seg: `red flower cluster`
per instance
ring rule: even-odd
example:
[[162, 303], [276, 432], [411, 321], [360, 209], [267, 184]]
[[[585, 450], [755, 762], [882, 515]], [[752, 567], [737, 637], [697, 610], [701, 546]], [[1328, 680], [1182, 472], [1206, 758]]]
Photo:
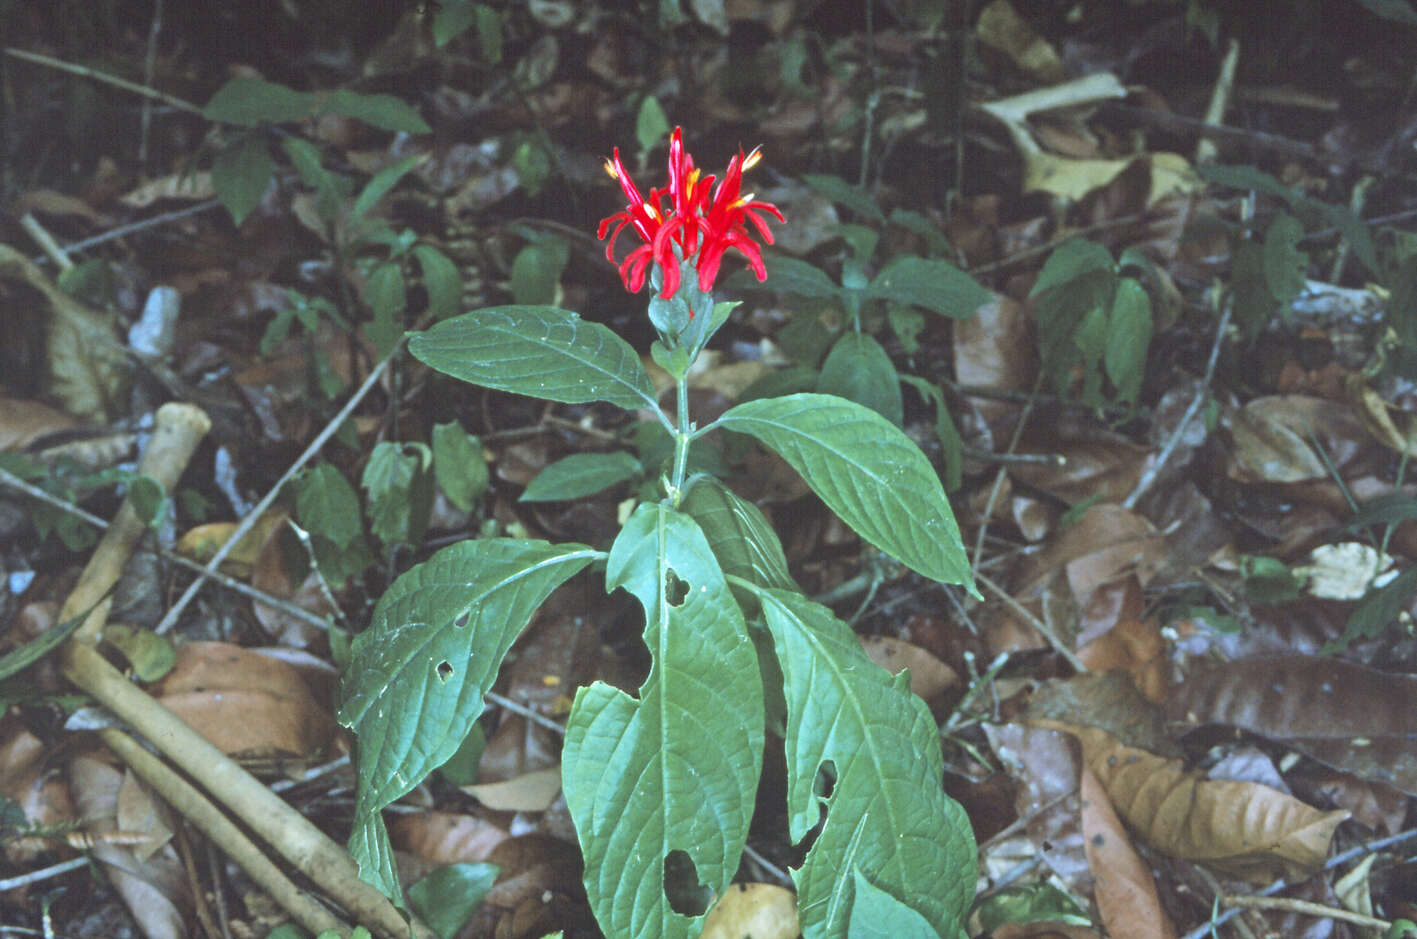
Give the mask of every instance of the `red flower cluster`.
[[770, 214], [780, 221], [785, 221], [777, 206], [753, 199], [753, 194], [740, 196], [742, 174], [760, 160], [759, 148], [746, 155], [741, 152], [731, 160], [720, 184], [709, 196], [715, 177], [701, 177], [683, 146], [681, 128], [676, 128], [670, 137], [668, 188], [651, 189], [647, 200], [643, 198], [621, 163], [617, 147], [612, 160], [606, 161], [606, 172], [620, 183], [628, 202], [627, 209], [601, 221], [597, 237], [603, 239], [610, 232], [606, 255], [613, 264], [615, 239], [627, 225], [633, 226], [644, 242], [617, 265], [626, 289], [636, 293], [643, 285], [650, 262], [658, 263], [663, 275], [662, 298], [671, 298], [680, 285], [680, 258], [690, 259], [698, 252], [695, 264], [701, 291], [711, 291], [725, 251], [733, 247], [747, 258], [759, 281], [765, 280], [766, 272], [760, 248], [744, 224], [750, 220], [767, 245], [774, 241], [762, 213]]

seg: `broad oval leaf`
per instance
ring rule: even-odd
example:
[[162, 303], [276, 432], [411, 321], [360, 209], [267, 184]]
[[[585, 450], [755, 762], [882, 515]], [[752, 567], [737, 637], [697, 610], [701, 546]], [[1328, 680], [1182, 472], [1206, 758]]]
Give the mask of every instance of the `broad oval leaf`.
[[[827, 816], [801, 868], [794, 872], [804, 935], [810, 939], [845, 939], [856, 903], [853, 870], [925, 918], [940, 936], [957, 936], [972, 898], [975, 872], [975, 847], [970, 823], [962, 808], [942, 792], [943, 763], [935, 723], [923, 702], [908, 691], [908, 673], [893, 677], [869, 660], [854, 633], [828, 609], [794, 592], [755, 587], [782, 668], [788, 709], [787, 741], [789, 832], [796, 842], [818, 824], [824, 801]], [[818, 775], [828, 765], [836, 775], [830, 796], [824, 799], [814, 791]]]
[[764, 259], [768, 277], [765, 282], [760, 282], [746, 273], [733, 275], [728, 283], [729, 287], [738, 286], [753, 289], [789, 292], [813, 299], [840, 299], [845, 291], [819, 269], [809, 263], [788, 257], [773, 256]]
[[1109, 317], [1104, 356], [1104, 364], [1107, 375], [1115, 387], [1118, 401], [1135, 402], [1140, 392], [1153, 326], [1150, 298], [1140, 283], [1129, 276], [1119, 282]]
[[441, 320], [455, 313], [463, 291], [463, 282], [457, 267], [449, 258], [436, 248], [427, 244], [417, 244], [411, 250], [419, 263], [428, 297], [428, 312], [436, 319]]
[[245, 218], [260, 202], [269, 188], [274, 175], [274, 165], [264, 141], [259, 134], [253, 133], [218, 154], [213, 163], [211, 173], [213, 190], [236, 224], [241, 225]]
[[355, 118], [383, 130], [416, 134], [430, 133], [431, 129], [418, 112], [401, 99], [389, 94], [362, 94], [346, 89], [337, 89], [326, 98], [320, 108], [321, 113], [334, 113]]
[[641, 504], [614, 543], [607, 564], [607, 589], [624, 587], [643, 603], [647, 620], [645, 638], [654, 662], [637, 698], [599, 682], [578, 691], [568, 723], [562, 765], [564, 792], [585, 860], [584, 880], [593, 911], [605, 935], [632, 939], [676, 939], [698, 934], [703, 918], [701, 911], [677, 912], [666, 893], [666, 858], [689, 858], [697, 882], [721, 896], [737, 868], [753, 809], [764, 738], [763, 696], [756, 655], [744, 621], [705, 538], [692, 519], [661, 504]]
[[618, 451], [609, 453], [580, 453], [570, 455], [547, 466], [528, 484], [518, 501], [560, 501], [576, 499], [600, 492], [622, 482], [641, 476], [644, 472], [640, 462], [628, 453]]
[[839, 176], [824, 174], [805, 174], [802, 178], [810, 187], [834, 202], [844, 206], [863, 218], [876, 222], [885, 222], [885, 217], [875, 200], [864, 187], [854, 185]]
[[309, 114], [313, 98], [308, 93], [298, 92], [286, 86], [251, 77], [238, 77], [229, 81], [215, 93], [203, 110], [203, 116], [208, 120], [253, 127], [261, 123], [284, 123], [302, 120]]
[[359, 739], [357, 826], [349, 848], [364, 870], [377, 858], [375, 833], [383, 830], [371, 816], [415, 787], [426, 775], [453, 755], [483, 708], [484, 698], [508, 649], [539, 606], [555, 588], [602, 554], [579, 544], [552, 545], [541, 541], [502, 538], [464, 541], [444, 549], [400, 576], [380, 598], [368, 629], [355, 638], [341, 685], [340, 723], [355, 730]]
[[981, 306], [994, 300], [993, 294], [959, 268], [944, 260], [905, 256], [891, 262], [872, 280], [866, 291], [867, 296], [920, 307], [944, 316], [966, 320]]
[[629, 409], [658, 407], [651, 382], [632, 346], [603, 325], [582, 320], [576, 313], [553, 307], [505, 306], [478, 310], [439, 323], [426, 331], [410, 336], [409, 351], [422, 362], [455, 378], [491, 388], [572, 404], [604, 401]]
[[817, 392], [835, 395], [868, 407], [898, 427], [903, 423], [903, 403], [899, 376], [887, 353], [872, 336], [849, 330], [833, 346], [822, 365], [817, 384]]
[[790, 575], [781, 543], [771, 525], [756, 505], [738, 496], [715, 479], [700, 479], [681, 503], [681, 510], [692, 517], [703, 532], [724, 574], [745, 578], [760, 586], [796, 590], [797, 585]]
[[925, 576], [944, 582], [971, 585], [970, 569], [959, 531], [937, 474], [916, 445], [901, 430], [864, 406], [830, 395], [798, 394], [779, 398], [754, 400], [731, 408], [714, 424], [753, 437], [779, 454], [798, 471], [818, 496], [868, 542]]

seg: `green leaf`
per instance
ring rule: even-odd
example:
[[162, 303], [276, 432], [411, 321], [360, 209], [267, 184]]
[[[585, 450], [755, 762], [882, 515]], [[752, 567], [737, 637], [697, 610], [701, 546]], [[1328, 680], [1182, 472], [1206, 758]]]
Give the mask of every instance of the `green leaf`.
[[892, 330], [900, 341], [902, 348], [907, 356], [914, 356], [920, 348], [919, 337], [925, 326], [925, 318], [917, 310], [897, 304], [891, 304], [887, 312], [888, 321]]
[[431, 484], [427, 472], [432, 452], [423, 444], [400, 444], [384, 440], [376, 445], [363, 472], [361, 484], [368, 496], [368, 511], [371, 531], [386, 545], [398, 543], [419, 544], [426, 530], [431, 506]]
[[1231, 268], [1231, 280], [1234, 308], [1234, 320], [1247, 341], [1256, 338], [1269, 322], [1274, 312], [1274, 302], [1265, 280], [1263, 252], [1262, 246], [1251, 239], [1245, 238], [1239, 240], [1232, 249]]
[[355, 118], [382, 130], [415, 134], [431, 134], [431, 129], [418, 112], [401, 99], [388, 94], [362, 94], [346, 89], [337, 89], [326, 98], [320, 108], [320, 113], [333, 113]]
[[0, 658], [0, 680], [8, 679], [41, 659], [60, 645], [81, 626], [93, 608], [90, 608], [65, 621], [53, 625], [21, 646], [10, 651]]
[[281, 145], [305, 184], [317, 190], [327, 182], [328, 173], [322, 165], [318, 148], [301, 137], [289, 136], [281, 139]]
[[657, 97], [651, 94], [642, 99], [638, 112], [636, 126], [636, 137], [641, 153], [647, 153], [662, 142], [670, 135], [671, 129], [666, 115]]
[[948, 254], [951, 250], [949, 241], [941, 230], [929, 217], [917, 211], [898, 208], [892, 210], [889, 220], [890, 223], [901, 227], [925, 239], [928, 250], [931, 254], [938, 255]]
[[476, 7], [476, 21], [480, 48], [483, 58], [490, 64], [496, 65], [502, 61], [503, 53], [502, 20], [498, 11], [489, 5], [478, 3]]
[[351, 210], [351, 223], [357, 222], [409, 172], [425, 159], [425, 154], [418, 154], [406, 158], [381, 170], [372, 177], [358, 196]]
[[443, 549], [397, 578], [377, 603], [368, 628], [353, 640], [350, 661], [341, 680], [340, 723], [358, 733], [358, 786], [354, 833], [348, 846], [365, 879], [391, 896], [397, 896], [397, 880], [378, 876], [391, 870], [392, 860], [379, 811], [411, 790], [453, 755], [482, 711], [485, 696], [509, 647], [553, 589], [602, 555], [580, 544], [553, 545], [535, 540], [487, 539], [463, 541]]
[[1150, 299], [1142, 285], [1132, 278], [1125, 278], [1119, 283], [1109, 319], [1104, 357], [1104, 365], [1108, 377], [1116, 389], [1118, 401], [1135, 402], [1140, 392], [1152, 330], [1152, 313]]
[[1409, 26], [1417, 26], [1417, 11], [1414, 11], [1409, 0], [1357, 0], [1360, 4], [1376, 15], [1394, 22]]
[[852, 867], [852, 878], [854, 896], [847, 934], [853, 939], [939, 939], [940, 935], [921, 914], [895, 897], [871, 884], [858, 868]]
[[[803, 933], [809, 939], [846, 938], [855, 903], [855, 882], [846, 872], [857, 869], [891, 897], [909, 901], [942, 937], [958, 935], [972, 898], [975, 875], [974, 839], [966, 813], [942, 791], [943, 766], [937, 726], [923, 702], [909, 692], [909, 673], [892, 676], [868, 659], [855, 634], [828, 609], [793, 592], [755, 587], [783, 671], [787, 704], [788, 811], [790, 838], [798, 842], [819, 823], [824, 804], [827, 816], [801, 868], [794, 873]], [[835, 777], [829, 797], [818, 796], [819, 773]]]
[[487, 863], [456, 863], [439, 868], [407, 888], [410, 905], [429, 927], [443, 939], [453, 939], [467, 922], [490, 890], [501, 870], [498, 865]]
[[247, 216], [260, 202], [273, 180], [274, 166], [263, 138], [258, 134], [249, 134], [217, 155], [212, 165], [211, 174], [213, 189], [218, 198], [231, 215], [235, 224], [239, 226]]
[[962, 440], [948, 410], [943, 393], [938, 386], [922, 378], [906, 375], [901, 380], [914, 388], [936, 407], [935, 431], [942, 448], [942, 458], [944, 465], [944, 488], [947, 493], [955, 492], [962, 483]]
[[1303, 235], [1303, 229], [1297, 218], [1282, 212], [1272, 221], [1265, 234], [1263, 249], [1263, 263], [1266, 281], [1272, 298], [1287, 311], [1289, 306], [1303, 291], [1307, 283], [1306, 273], [1309, 259], [1307, 254], [1298, 248], [1298, 244]]
[[916, 306], [947, 317], [965, 319], [971, 317], [979, 307], [993, 300], [994, 295], [966, 273], [947, 261], [907, 256], [892, 261], [871, 282], [866, 291], [868, 297]]
[[451, 504], [462, 512], [471, 512], [477, 498], [487, 490], [490, 480], [488, 468], [479, 438], [469, 434], [456, 421], [443, 424], [435, 424], [432, 434], [432, 448], [436, 481]]
[[827, 355], [818, 377], [816, 390], [823, 394], [832, 394], [868, 407], [899, 427], [903, 422], [903, 404], [899, 377], [887, 353], [873, 337], [850, 330], [838, 340]]
[[296, 507], [297, 519], [304, 528], [332, 542], [340, 549], [346, 548], [362, 533], [360, 504], [356, 492], [339, 470], [329, 463], [320, 463], [310, 468], [300, 479]]
[[529, 502], [560, 501], [572, 500], [595, 494], [620, 483], [643, 475], [643, 468], [638, 460], [622, 451], [607, 453], [587, 453], [573, 454], [547, 466], [531, 480], [518, 501]]
[[436, 320], [444, 319], [456, 313], [460, 304], [463, 288], [462, 278], [455, 263], [436, 248], [427, 244], [418, 244], [411, 249], [421, 268], [425, 288], [428, 294], [428, 311]]
[[203, 110], [203, 117], [212, 121], [254, 127], [261, 123], [284, 123], [302, 120], [309, 115], [313, 99], [310, 94], [294, 91], [286, 86], [256, 78], [240, 77], [229, 81], [215, 93]]
[[625, 588], [642, 602], [646, 616], [645, 639], [654, 661], [637, 699], [599, 681], [578, 691], [569, 720], [563, 754], [563, 788], [585, 860], [584, 880], [592, 909], [605, 935], [633, 939], [681, 939], [698, 933], [707, 903], [673, 902], [665, 892], [684, 880], [691, 892], [723, 894], [737, 867], [752, 814], [764, 740], [763, 695], [756, 655], [741, 614], [705, 538], [693, 520], [660, 504], [641, 504], [614, 542], [607, 565], [607, 589]]
[[756, 505], [738, 496], [717, 480], [703, 479], [696, 482], [681, 504], [679, 509], [693, 518], [703, 532], [724, 574], [739, 577], [761, 586], [793, 590], [799, 589], [790, 574], [781, 543], [771, 525]]
[[781, 398], [757, 400], [737, 405], [721, 416], [715, 425], [752, 436], [779, 454], [800, 473], [818, 496], [867, 541], [925, 576], [940, 581], [971, 585], [970, 570], [959, 530], [933, 467], [908, 436], [876, 413], [855, 403], [829, 395], [797, 394]]
[[479, 385], [565, 403], [578, 404], [602, 400], [629, 409], [658, 408], [652, 385], [636, 353], [625, 341], [601, 324], [584, 321], [575, 313], [551, 307], [503, 306], [478, 310], [440, 322], [428, 330], [410, 337], [410, 353], [426, 364], [453, 377]]
[[514, 260], [508, 281], [515, 302], [520, 305], [549, 305], [556, 297], [561, 276], [569, 259], [569, 244], [557, 235], [540, 239], [521, 248]]
[[366, 334], [379, 350], [381, 355], [386, 355], [397, 343], [402, 333], [402, 322], [407, 303], [405, 282], [400, 265], [395, 262], [384, 262], [375, 267], [365, 282], [364, 298], [373, 312], [373, 318], [365, 327]]
[[834, 202], [847, 208], [859, 216], [875, 222], [885, 222], [885, 217], [875, 200], [865, 188], [851, 184], [839, 176], [820, 174], [806, 174], [801, 178], [811, 188]]
[[455, 753], [438, 768], [438, 774], [451, 785], [458, 786], [470, 785], [476, 782], [480, 766], [480, 761], [487, 744], [486, 733], [481, 722], [476, 722], [472, 727]]
[[1282, 183], [1270, 174], [1248, 165], [1228, 165], [1211, 164], [1199, 166], [1197, 169], [1202, 178], [1210, 182], [1237, 189], [1258, 191], [1279, 197], [1288, 203], [1291, 209], [1295, 209], [1305, 200], [1301, 194]]
[[435, 7], [433, 23], [433, 36], [436, 47], [442, 49], [449, 42], [472, 26], [477, 20], [478, 5], [469, 0], [444, 0]]
[[1116, 275], [1111, 255], [1100, 244], [1075, 238], [1060, 246], [1050, 255], [1032, 291], [1034, 318], [1038, 328], [1040, 354], [1045, 375], [1060, 392], [1065, 390], [1070, 378], [1069, 373], [1079, 354], [1076, 334], [1092, 311], [1110, 309], [1116, 284]]
[[140, 474], [131, 480], [128, 497], [138, 518], [149, 528], [155, 530], [161, 525], [167, 510], [167, 495], [161, 483], [149, 475]]
[[773, 256], [764, 259], [768, 276], [765, 282], [759, 283], [754, 276], [743, 271], [730, 277], [730, 285], [736, 284], [753, 289], [789, 292], [811, 299], [842, 299], [844, 292], [842, 288], [832, 282], [825, 273], [809, 263], [792, 258]]

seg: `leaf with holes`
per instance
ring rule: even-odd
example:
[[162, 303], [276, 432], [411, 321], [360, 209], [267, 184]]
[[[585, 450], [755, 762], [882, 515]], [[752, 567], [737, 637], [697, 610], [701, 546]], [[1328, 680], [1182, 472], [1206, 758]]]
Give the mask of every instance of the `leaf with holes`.
[[552, 545], [541, 541], [517, 539], [486, 539], [460, 542], [442, 550], [396, 579], [376, 605], [369, 628], [355, 638], [341, 685], [340, 723], [355, 730], [360, 741], [356, 827], [349, 850], [361, 867], [361, 876], [394, 897], [399, 893], [378, 811], [414, 788], [425, 776], [452, 756], [483, 709], [483, 700], [509, 647], [550, 592], [602, 554], [579, 544]]
[[971, 585], [970, 570], [959, 530], [934, 468], [910, 438], [880, 415], [855, 403], [831, 395], [799, 394], [778, 398], [757, 400], [734, 406], [713, 425], [749, 435], [778, 453], [799, 472], [817, 495], [863, 538], [917, 572], [939, 581]]
[[425, 332], [413, 334], [408, 345], [412, 354], [427, 365], [461, 380], [491, 388], [571, 404], [605, 401], [629, 409], [658, 407], [652, 385], [633, 347], [603, 325], [581, 320], [576, 313], [553, 307], [511, 305], [478, 310], [440, 322]]
[[[788, 814], [791, 839], [799, 841], [818, 824], [824, 803], [827, 816], [801, 868], [794, 872], [803, 932], [807, 939], [846, 937], [856, 902], [854, 872], [925, 918], [941, 937], [958, 935], [972, 898], [975, 870], [973, 833], [966, 815], [942, 790], [943, 764], [936, 725], [923, 702], [909, 692], [908, 671], [894, 677], [869, 660], [852, 630], [826, 608], [794, 592], [756, 588], [784, 676], [789, 718], [785, 743], [788, 771]], [[819, 776], [834, 778], [827, 796], [818, 795]]]
[[599, 681], [578, 691], [569, 719], [563, 755], [563, 788], [585, 860], [584, 880], [592, 908], [605, 934], [630, 939], [671, 939], [698, 934], [710, 893], [721, 896], [736, 870], [753, 811], [764, 737], [763, 697], [756, 656], [745, 622], [703, 534], [692, 519], [661, 504], [641, 504], [612, 545], [607, 565], [607, 589], [625, 588], [642, 602], [646, 615], [645, 639], [654, 663], [636, 698]]

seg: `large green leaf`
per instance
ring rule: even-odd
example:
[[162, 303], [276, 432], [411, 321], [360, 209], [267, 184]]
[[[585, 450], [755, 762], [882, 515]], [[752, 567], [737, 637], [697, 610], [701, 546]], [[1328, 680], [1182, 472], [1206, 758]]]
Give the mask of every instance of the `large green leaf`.
[[[935, 723], [924, 703], [910, 693], [907, 672], [894, 677], [869, 660], [852, 630], [824, 607], [794, 592], [755, 587], [784, 675], [789, 717], [785, 747], [788, 769], [789, 835], [797, 842], [819, 823], [824, 803], [827, 816], [801, 868], [794, 872], [803, 932], [807, 939], [846, 937], [855, 901], [854, 872], [926, 918], [940, 936], [956, 936], [972, 898], [975, 873], [975, 844], [967, 815], [942, 790], [943, 765]], [[817, 795], [818, 776], [823, 770], [835, 776], [829, 797]]]
[[534, 540], [490, 539], [463, 541], [442, 550], [400, 576], [380, 598], [368, 629], [355, 638], [341, 686], [340, 723], [355, 730], [360, 743], [356, 827], [349, 848], [367, 880], [386, 890], [387, 879], [370, 876], [391, 857], [377, 812], [418, 785], [426, 775], [452, 756], [483, 709], [484, 698], [510, 645], [552, 590], [602, 554], [579, 544], [554, 545]]
[[608, 453], [582, 453], [572, 454], [547, 466], [530, 481], [518, 501], [563, 501], [577, 499], [600, 492], [622, 482], [642, 476], [644, 471], [639, 461], [621, 450]]
[[921, 307], [944, 316], [967, 320], [981, 306], [993, 300], [993, 294], [968, 274], [946, 261], [907, 256], [889, 263], [871, 282], [866, 291], [867, 296]]
[[282, 123], [302, 120], [310, 111], [314, 99], [310, 94], [296, 91], [286, 86], [251, 77], [237, 77], [229, 81], [215, 93], [203, 110], [203, 116], [209, 120], [253, 127], [263, 122]]
[[889, 356], [878, 342], [869, 335], [849, 330], [833, 345], [821, 367], [816, 390], [825, 394], [833, 394], [870, 408], [898, 427], [903, 423], [903, 403], [899, 377]]
[[334, 113], [356, 118], [382, 130], [420, 134], [430, 133], [431, 129], [418, 112], [400, 98], [386, 94], [361, 94], [348, 89], [338, 89], [325, 98], [319, 109], [321, 113]]
[[263, 138], [257, 133], [250, 133], [218, 154], [212, 163], [211, 176], [213, 189], [218, 198], [230, 213], [235, 224], [239, 226], [248, 214], [259, 205], [273, 179], [274, 165]]
[[715, 479], [702, 479], [696, 482], [681, 504], [681, 510], [692, 517], [703, 532], [724, 574], [745, 578], [761, 586], [796, 590], [797, 585], [790, 575], [782, 546], [770, 523], [756, 505], [738, 496]]
[[715, 425], [752, 436], [778, 453], [799, 472], [820, 498], [866, 540], [921, 574], [943, 582], [970, 584], [971, 576], [960, 533], [937, 474], [916, 445], [901, 430], [864, 406], [830, 395], [798, 394], [779, 398], [755, 400], [735, 406], [719, 418]]
[[658, 407], [652, 385], [633, 348], [604, 325], [581, 320], [577, 314], [554, 307], [504, 306], [473, 311], [441, 322], [409, 339], [411, 354], [437, 370], [478, 385], [571, 404], [605, 401], [629, 409]]
[[764, 738], [763, 697], [756, 657], [744, 620], [705, 538], [692, 519], [661, 504], [643, 504], [637, 509], [611, 548], [607, 569], [607, 589], [625, 588], [642, 602], [646, 613], [645, 637], [654, 662], [637, 698], [599, 682], [579, 690], [569, 718], [563, 756], [563, 785], [585, 860], [584, 879], [591, 905], [604, 934], [622, 939], [673, 939], [698, 934], [703, 907], [669, 899], [681, 880], [722, 895], [737, 867], [753, 809]]

